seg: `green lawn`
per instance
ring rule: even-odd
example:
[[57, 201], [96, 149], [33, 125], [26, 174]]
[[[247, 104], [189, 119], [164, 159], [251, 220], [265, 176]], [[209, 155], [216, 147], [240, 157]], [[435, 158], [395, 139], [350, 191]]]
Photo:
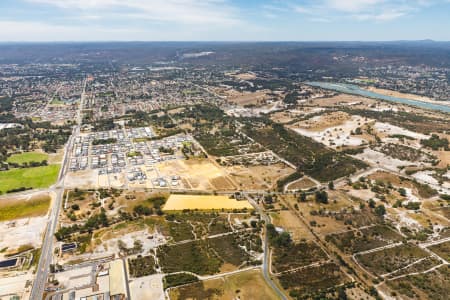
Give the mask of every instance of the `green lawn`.
[[65, 104], [64, 100], [63, 102], [59, 97], [54, 97], [51, 102], [50, 104], [53, 105], [58, 105]]
[[53, 184], [56, 180], [60, 169], [60, 165], [50, 165], [44, 166], [31, 168], [13, 169], [6, 171], [0, 171], [0, 193], [6, 193], [6, 191], [22, 187], [31, 188], [44, 188], [48, 187]]
[[32, 199], [28, 201], [23, 201], [11, 203], [0, 203], [0, 222], [5, 221], [21, 218], [30, 217], [40, 216], [46, 214], [49, 208], [50, 202], [50, 197], [41, 197], [37, 199]]
[[48, 160], [48, 155], [44, 153], [36, 152], [23, 152], [25, 153], [15, 154], [10, 156], [7, 160], [7, 162], [20, 164], [34, 162], [41, 162], [44, 160]]

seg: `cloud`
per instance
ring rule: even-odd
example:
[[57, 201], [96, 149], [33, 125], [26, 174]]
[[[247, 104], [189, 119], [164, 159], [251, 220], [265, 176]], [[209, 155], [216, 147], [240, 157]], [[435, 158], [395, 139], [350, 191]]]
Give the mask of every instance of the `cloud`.
[[241, 21], [237, 18], [238, 12], [237, 8], [232, 6], [226, 0], [204, 0], [200, 1], [194, 0], [26, 0], [27, 2], [42, 5], [52, 6], [64, 10], [69, 13], [77, 13], [83, 15], [94, 15], [100, 17], [114, 16], [126, 19], [137, 18], [143, 20], [170, 22], [182, 24], [209, 24], [225, 26], [238, 24]]
[[0, 31], [0, 41], [17, 42], [26, 41], [30, 42], [41, 41], [83, 41], [110, 40], [122, 39], [124, 37], [128, 37], [128, 39], [132, 40], [141, 34], [146, 33], [142, 30], [137, 28], [131, 29], [111, 29], [93, 26], [75, 26], [55, 25], [47, 24], [42, 22], [22, 21], [0, 21], [0, 28], [7, 28], [9, 29]]
[[359, 21], [390, 21], [413, 14], [419, 11], [423, 8], [438, 2], [437, 0], [308, 0], [298, 4], [289, 4], [293, 10], [298, 13], [310, 16], [310, 20], [332, 20], [336, 21], [344, 19], [351, 19]]

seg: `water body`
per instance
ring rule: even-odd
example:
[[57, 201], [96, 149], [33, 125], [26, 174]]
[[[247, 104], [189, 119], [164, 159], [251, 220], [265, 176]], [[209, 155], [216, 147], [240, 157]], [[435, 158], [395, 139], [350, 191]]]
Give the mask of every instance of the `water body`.
[[450, 106], [432, 103], [424, 102], [416, 100], [404, 98], [400, 98], [381, 94], [363, 89], [356, 85], [340, 83], [316, 82], [306, 82], [306, 84], [313, 86], [336, 91], [344, 93], [356, 95], [383, 100], [415, 106], [426, 109], [440, 111], [450, 113]]

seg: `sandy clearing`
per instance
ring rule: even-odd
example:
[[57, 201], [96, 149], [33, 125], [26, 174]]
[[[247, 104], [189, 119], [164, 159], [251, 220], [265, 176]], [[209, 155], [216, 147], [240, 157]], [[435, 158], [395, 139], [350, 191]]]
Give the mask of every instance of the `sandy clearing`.
[[[341, 125], [337, 126], [326, 127], [325, 129], [319, 130], [315, 130], [303, 128], [300, 128], [296, 125], [289, 127], [296, 132], [300, 134], [311, 138], [318, 142], [325, 144], [327, 146], [335, 148], [342, 146], [359, 146], [367, 142], [366, 140], [360, 137], [352, 135], [351, 134], [356, 128], [361, 126], [371, 121], [365, 119], [359, 116], [352, 116], [349, 120], [343, 121]], [[322, 124], [321, 126], [314, 128], [322, 128], [326, 124]]]
[[355, 155], [355, 157], [362, 160], [370, 163], [373, 164], [381, 166], [389, 170], [397, 172], [399, 167], [412, 165], [413, 163], [396, 159], [389, 157], [382, 153], [371, 149], [370, 148], [366, 148], [363, 153], [362, 153]]
[[413, 174], [412, 175], [412, 176], [420, 181], [427, 183], [436, 185], [439, 184], [438, 180], [437, 180], [433, 177], [431, 175], [436, 173], [433, 171], [420, 171]]
[[418, 133], [387, 123], [380, 122], [376, 122], [374, 126], [374, 129], [378, 132], [387, 136], [390, 135], [394, 135], [398, 134], [401, 135], [405, 135], [419, 140], [421, 139], [425, 139], [430, 138], [426, 135]]
[[227, 196], [200, 195], [180, 195], [173, 194], [169, 198], [164, 206], [163, 211], [174, 211], [186, 209], [212, 210], [231, 209], [253, 209], [249, 202], [245, 200], [237, 201], [239, 200], [232, 199]]
[[[0, 277], [0, 299], [4, 299], [1, 297], [4, 295], [8, 295], [13, 294], [22, 295], [26, 292], [26, 288], [27, 282], [33, 280], [34, 275], [30, 272], [24, 274], [16, 276], [6, 277]], [[7, 299], [11, 299], [8, 297], [4, 298]], [[26, 299], [28, 298], [23, 298]]]
[[159, 274], [152, 275], [134, 279], [131, 280], [129, 286], [130, 284], [131, 299], [143, 299], [162, 300], [166, 299], [165, 298], [163, 289], [163, 285], [162, 281], [164, 276], [165, 275]]
[[46, 226], [47, 222], [47, 215], [42, 217], [38, 217], [21, 219], [10, 221], [0, 222], [0, 250], [6, 247], [9, 249], [16, 249], [23, 245], [27, 245], [28, 244], [34, 247], [40, 247], [42, 240], [42, 236]]

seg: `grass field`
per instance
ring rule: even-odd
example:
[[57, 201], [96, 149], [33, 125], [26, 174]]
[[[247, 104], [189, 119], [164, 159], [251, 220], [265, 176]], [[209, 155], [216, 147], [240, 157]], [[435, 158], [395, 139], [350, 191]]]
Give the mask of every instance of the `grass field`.
[[60, 165], [50, 165], [38, 167], [19, 169], [13, 169], [6, 171], [0, 171], [0, 193], [5, 193], [9, 190], [15, 189], [23, 187], [30, 188], [44, 188], [48, 187], [56, 181], [60, 167]]
[[7, 160], [7, 162], [12, 163], [21, 164], [33, 162], [40, 162], [44, 160], [48, 160], [48, 155], [44, 153], [36, 152], [23, 152], [23, 153], [11, 155]]
[[253, 209], [253, 208], [248, 201], [238, 201], [234, 199], [231, 199], [227, 196], [198, 195], [171, 195], [167, 201], [163, 209], [165, 211], [178, 211], [188, 209], [193, 210], [197, 209], [200, 210], [219, 210], [226, 209], [224, 210], [243, 209]]
[[5, 221], [22, 218], [29, 217], [33, 217], [47, 214], [50, 202], [50, 197], [46, 196], [42, 196], [26, 201], [27, 200], [8, 201], [10, 200], [0, 201], [0, 222]]

